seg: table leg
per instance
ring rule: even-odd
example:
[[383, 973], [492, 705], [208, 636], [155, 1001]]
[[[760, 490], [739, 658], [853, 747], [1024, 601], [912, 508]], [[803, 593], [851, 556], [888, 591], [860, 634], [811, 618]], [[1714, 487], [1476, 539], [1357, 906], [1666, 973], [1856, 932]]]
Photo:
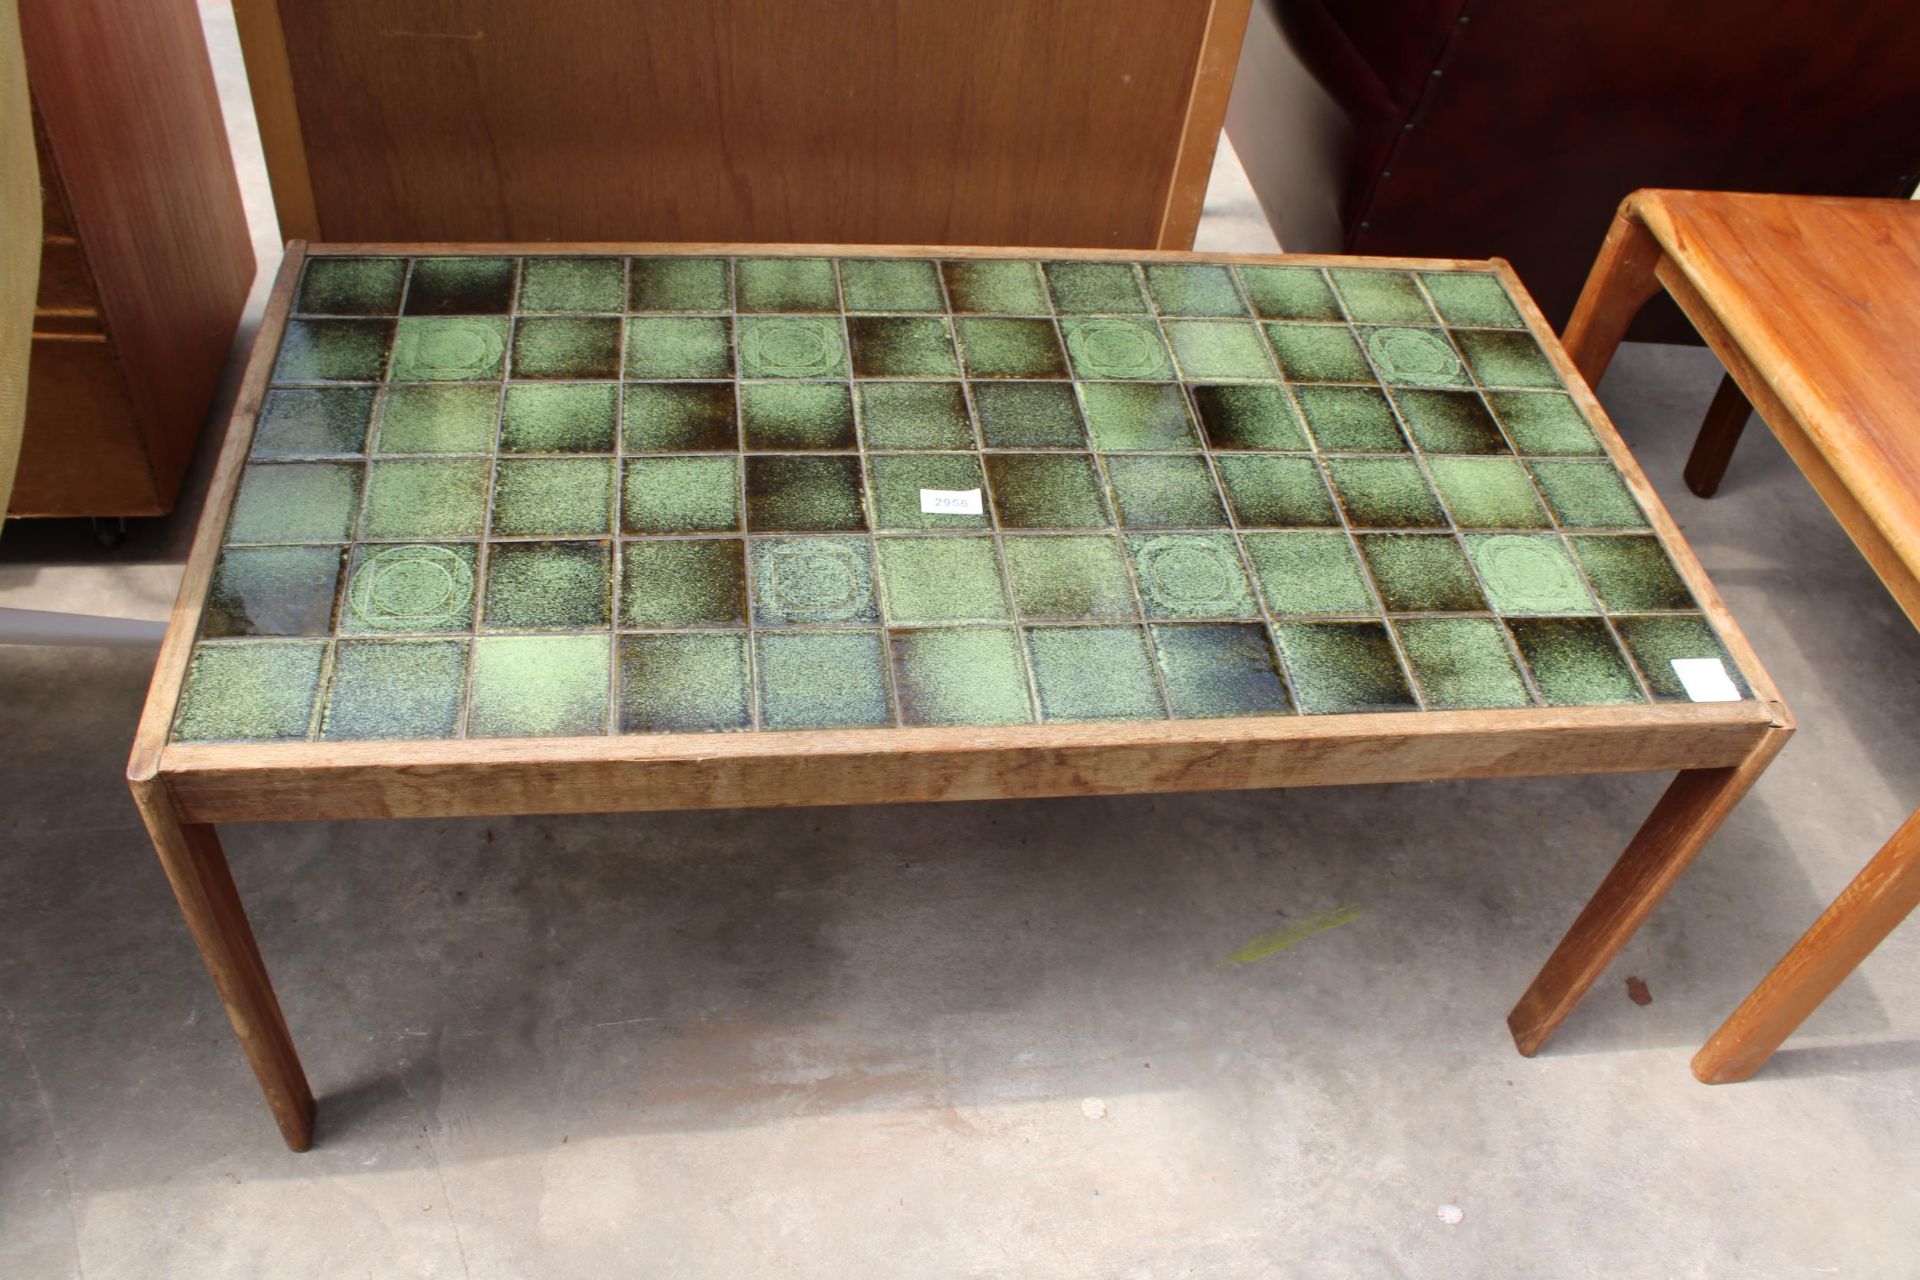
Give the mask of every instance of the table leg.
[[1706, 1083], [1729, 1083], [1747, 1080], [1877, 945], [1920, 904], [1920, 811], [1915, 811], [1697, 1053], [1692, 1064], [1695, 1077]]
[[1790, 734], [1770, 732], [1743, 762], [1733, 767], [1681, 771], [1508, 1017], [1508, 1026], [1522, 1056], [1535, 1055], [1636, 931], [1767, 766]]
[[1691, 491], [1702, 498], [1711, 497], [1716, 492], [1744, 428], [1752, 412], [1752, 406], [1731, 375], [1724, 375], [1705, 417], [1683, 472], [1683, 478]]
[[1597, 386], [1633, 318], [1649, 298], [1661, 289], [1655, 273], [1663, 254], [1655, 238], [1641, 222], [1617, 213], [1568, 323], [1561, 344], [1590, 387]]
[[133, 783], [134, 796], [178, 903], [289, 1149], [305, 1152], [311, 1145], [315, 1103], [213, 826], [181, 822], [163, 782], [148, 779]]

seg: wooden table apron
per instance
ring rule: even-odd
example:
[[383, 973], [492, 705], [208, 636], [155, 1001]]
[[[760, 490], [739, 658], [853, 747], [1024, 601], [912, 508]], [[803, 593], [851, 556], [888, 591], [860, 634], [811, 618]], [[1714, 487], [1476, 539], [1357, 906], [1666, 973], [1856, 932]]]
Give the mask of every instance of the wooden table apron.
[[[1216, 790], [1676, 769], [1681, 772], [1507, 1019], [1520, 1052], [1530, 1056], [1543, 1045], [1788, 738], [1792, 718], [1665, 509], [1506, 263], [1129, 251], [1128, 260], [1399, 268], [1466, 267], [1497, 272], [1756, 695], [1748, 702], [1271, 717], [1199, 721], [403, 742], [169, 743], [168, 737], [225, 526], [308, 247], [294, 241], [279, 272], [239, 394], [132, 752], [128, 778], [173, 889], [288, 1146], [303, 1151], [311, 1144], [315, 1103], [214, 832], [213, 823], [786, 806]], [[931, 246], [597, 245], [356, 245], [315, 247], [327, 253], [491, 252], [519, 254], [749, 253], [760, 257], [852, 252], [862, 256], [1114, 258], [1112, 251], [1048, 251]]]

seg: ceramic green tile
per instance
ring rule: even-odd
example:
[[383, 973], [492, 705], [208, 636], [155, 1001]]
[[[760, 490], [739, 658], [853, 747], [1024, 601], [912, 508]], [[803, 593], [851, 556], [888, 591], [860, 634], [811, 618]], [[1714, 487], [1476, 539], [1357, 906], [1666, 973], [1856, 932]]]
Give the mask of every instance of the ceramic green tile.
[[1051, 312], [1049, 299], [1037, 264], [1025, 261], [963, 259], [945, 261], [942, 268], [952, 309], [957, 314], [964, 313], [1044, 316]]
[[1577, 536], [1569, 539], [1591, 584], [1609, 613], [1696, 609], [1693, 597], [1657, 538], [1650, 536]]
[[635, 312], [727, 312], [732, 304], [727, 260], [719, 258], [683, 257], [635, 257], [630, 264], [628, 309]]
[[891, 646], [902, 721], [909, 725], [984, 725], [1030, 723], [1034, 718], [1020, 646], [1015, 632], [997, 628], [945, 628], [893, 632]]
[[611, 636], [603, 635], [479, 636], [473, 643], [472, 695], [466, 732], [473, 737], [602, 736], [607, 729], [611, 671]]
[[1149, 618], [1256, 618], [1260, 615], [1232, 534], [1129, 535], [1127, 543], [1142, 604]]
[[1052, 320], [970, 316], [955, 319], [955, 335], [969, 378], [1018, 378], [1059, 379], [1069, 376]]
[[1279, 385], [1194, 385], [1190, 391], [1209, 445], [1215, 450], [1306, 450], [1311, 448], [1286, 390]]
[[1122, 547], [1116, 538], [1101, 536], [1008, 535], [1003, 541], [1006, 568], [1016, 607], [1022, 617], [1038, 619], [1108, 619], [1133, 617], [1136, 611]]
[[1448, 272], [1421, 272], [1420, 277], [1442, 319], [1449, 325], [1497, 327], [1522, 327], [1524, 322], [1498, 277], [1490, 273], [1452, 271]]
[[1157, 310], [1164, 316], [1193, 317], [1246, 317], [1248, 313], [1228, 267], [1218, 265], [1153, 263], [1144, 267], [1148, 288]]
[[226, 539], [233, 543], [279, 542], [290, 543], [346, 540], [358, 506], [362, 469], [359, 465], [316, 462], [250, 464], [245, 470], [234, 503]]
[[1062, 314], [1134, 314], [1147, 312], [1147, 307], [1134, 266], [1129, 263], [1070, 261], [1047, 263], [1044, 270], [1057, 310]]
[[472, 544], [405, 544], [355, 548], [340, 614], [339, 630], [344, 634], [443, 633], [471, 631], [475, 614], [477, 548]]
[[1208, 718], [1286, 714], [1293, 710], [1266, 629], [1255, 624], [1216, 624], [1155, 625], [1151, 629], [1156, 659], [1174, 718]]
[[495, 380], [503, 375], [509, 324], [505, 317], [407, 317], [397, 322], [388, 377], [393, 382], [435, 381], [456, 382]]
[[477, 537], [483, 532], [491, 477], [490, 465], [485, 459], [463, 460], [407, 460], [375, 461], [370, 465], [365, 510], [360, 523], [360, 537], [379, 540]]
[[307, 735], [327, 647], [323, 641], [266, 641], [196, 645], [190, 662], [172, 735], [178, 741], [255, 741], [304, 739]]
[[1621, 638], [1642, 673], [1656, 701], [1691, 701], [1672, 664], [1675, 659], [1719, 659], [1743, 698], [1753, 697], [1737, 666], [1701, 615], [1673, 615], [1620, 618], [1615, 623]]
[[1175, 377], [1174, 369], [1157, 327], [1150, 321], [1113, 318], [1069, 318], [1059, 321], [1061, 334], [1072, 362], [1075, 376], [1082, 379], [1154, 380]]
[[382, 394], [374, 450], [381, 454], [486, 454], [493, 451], [502, 390], [497, 384], [475, 384], [409, 384], [389, 386]]
[[1379, 609], [1348, 536], [1340, 531], [1305, 531], [1280, 533], [1248, 533], [1242, 539], [1258, 580], [1269, 612], [1275, 617], [1330, 615], [1378, 615]]
[[1236, 522], [1241, 528], [1279, 528], [1301, 526], [1337, 526], [1340, 521], [1317, 463], [1312, 458], [1251, 454], [1228, 454], [1215, 456], [1215, 464]]
[[1488, 387], [1524, 387], [1557, 389], [1561, 387], [1559, 376], [1530, 333], [1523, 331], [1461, 329], [1453, 331], [1454, 339], [1479, 383]]
[[1487, 605], [1458, 542], [1450, 534], [1361, 535], [1361, 550], [1389, 613], [1469, 612], [1486, 610]]
[[336, 647], [327, 696], [320, 723], [320, 736], [327, 740], [434, 739], [451, 737], [456, 732], [464, 699], [468, 641], [450, 640], [343, 640]]
[[1291, 677], [1293, 693], [1301, 711], [1310, 714], [1410, 711], [1418, 707], [1384, 623], [1376, 622], [1331, 622], [1323, 623], [1283, 623], [1274, 629]]
[[608, 543], [596, 541], [494, 543], [489, 547], [483, 627], [491, 631], [569, 630], [607, 628], [611, 618], [611, 555]]
[[847, 321], [851, 344], [853, 373], [858, 377], [888, 378], [957, 377], [960, 371], [947, 321], [936, 317], [855, 316]]
[[629, 541], [620, 544], [620, 626], [632, 628], [740, 627], [746, 625], [747, 597], [743, 542], [739, 539], [680, 538]]
[[1272, 323], [1265, 326], [1266, 333], [1281, 370], [1289, 380], [1300, 382], [1360, 383], [1373, 381], [1371, 371], [1351, 331], [1340, 325]]
[[306, 389], [281, 389], [267, 393], [250, 450], [254, 457], [333, 456], [360, 454], [364, 450], [375, 394], [372, 387], [325, 387]]
[[1052, 722], [1070, 722], [1159, 718], [1163, 713], [1161, 698], [1143, 632], [1138, 626], [1033, 627], [1025, 633], [1042, 719]]
[[1254, 324], [1220, 320], [1166, 320], [1162, 324], [1182, 375], [1189, 379], [1275, 379], [1278, 375]]
[[960, 383], [859, 383], [861, 437], [868, 449], [972, 449], [975, 445], [964, 392]]
[[915, 454], [875, 454], [868, 457], [868, 484], [872, 496], [873, 528], [877, 530], [946, 530], [990, 527], [990, 519], [985, 515], [922, 512], [921, 490], [967, 491], [985, 489], [978, 455], [950, 453], [919, 453]]
[[1080, 529], [1105, 527], [1114, 523], [1096, 470], [1088, 454], [1002, 454], [987, 457], [987, 473], [991, 483], [993, 505], [1002, 526], [1009, 529], [1030, 528]]
[[500, 443], [502, 452], [541, 453], [612, 452], [614, 445], [614, 428], [619, 388], [611, 383], [510, 384], [505, 392]]
[[1137, 456], [1117, 455], [1108, 457], [1105, 463], [1121, 522], [1132, 529], [1198, 528], [1224, 525], [1228, 523], [1208, 462], [1197, 456]]
[[394, 315], [399, 309], [408, 264], [405, 258], [354, 257], [348, 258], [310, 257], [306, 264], [295, 308], [299, 313], [348, 316]]
[[841, 304], [832, 260], [820, 258], [742, 258], [735, 263], [738, 309], [743, 312], [837, 312]]
[[618, 641], [619, 727], [622, 733], [675, 733], [736, 731], [751, 728], [751, 702], [747, 654], [748, 637], [742, 633], [621, 636]]
[[518, 309], [521, 313], [562, 312], [617, 313], [624, 309], [627, 292], [626, 269], [623, 259], [612, 257], [527, 257], [522, 263]]
[[1521, 391], [1489, 391], [1485, 397], [1519, 453], [1532, 456], [1547, 455], [1603, 455], [1605, 450], [1571, 397], [1563, 394]]
[[623, 409], [623, 446], [628, 453], [734, 450], [739, 445], [735, 389], [732, 383], [633, 383], [626, 386]]
[[877, 538], [876, 542], [884, 615], [889, 626], [1006, 620], [1011, 616], [993, 540], [985, 537]]
[[1598, 611], [1571, 556], [1561, 539], [1551, 534], [1467, 534], [1467, 549], [1494, 608], [1504, 614], [1592, 614]]
[[1332, 452], [1405, 452], [1409, 448], [1384, 393], [1374, 387], [1302, 386], [1292, 388], [1307, 424], [1320, 450]]
[[1139, 450], [1192, 450], [1200, 448], [1181, 386], [1174, 384], [1093, 384], [1081, 384], [1079, 391], [1087, 428], [1094, 447], [1104, 452]]
[[1344, 319], [1339, 304], [1323, 273], [1316, 268], [1239, 265], [1236, 269], [1257, 314], [1264, 319], [1334, 321]]
[[1546, 702], [1557, 707], [1640, 703], [1644, 699], [1630, 667], [1603, 621], [1592, 618], [1515, 618], [1506, 623]]
[[1483, 618], [1398, 619], [1393, 623], [1429, 709], [1460, 709], [1528, 706], [1532, 702], [1530, 693], [1509, 652], [1499, 622]]
[[733, 457], [716, 457], [627, 459], [622, 490], [621, 527], [628, 534], [669, 534], [739, 530], [740, 525], [739, 462]]
[[394, 322], [386, 320], [340, 319], [289, 320], [275, 368], [274, 382], [293, 383], [340, 381], [371, 381], [381, 379], [387, 363], [388, 346], [394, 335]]
[[1549, 527], [1550, 520], [1522, 464], [1511, 458], [1469, 457], [1431, 457], [1427, 461], [1436, 489], [1459, 527], [1471, 529], [1533, 529]]
[[620, 376], [621, 322], [618, 318], [596, 316], [538, 315], [522, 317], [514, 324], [511, 377], [518, 379], [560, 379], [577, 380], [610, 379]]
[[1423, 386], [1470, 386], [1471, 381], [1458, 355], [1442, 330], [1422, 328], [1381, 327], [1361, 330], [1368, 354], [1382, 379], [1391, 384]]
[[625, 321], [624, 377], [643, 379], [680, 379], [727, 378], [733, 376], [732, 322], [724, 317], [674, 317], [634, 316]]
[[1429, 454], [1489, 455], [1510, 453], [1509, 447], [1479, 394], [1468, 391], [1398, 389], [1393, 397], [1413, 439], [1420, 449]]
[[1647, 525], [1646, 518], [1612, 465], [1603, 461], [1535, 460], [1528, 464], [1553, 513], [1562, 525], [1571, 528], [1635, 528]]
[[841, 281], [847, 312], [940, 312], [946, 308], [939, 278], [931, 261], [912, 259], [843, 259], [840, 263]]
[[1359, 528], [1410, 528], [1445, 527], [1446, 518], [1414, 459], [1390, 457], [1386, 458], [1333, 458], [1326, 463], [1329, 478], [1350, 523]]
[[515, 262], [511, 257], [423, 257], [415, 260], [404, 309], [408, 316], [431, 316], [501, 314], [509, 311], [514, 292]]
[[767, 729], [782, 730], [880, 726], [892, 723], [884, 638], [878, 630], [843, 632], [761, 632], [754, 637], [761, 722]]
[[1333, 268], [1328, 273], [1345, 304], [1348, 315], [1355, 323], [1425, 325], [1433, 323], [1433, 315], [1410, 273], [1366, 268]]
[[330, 630], [342, 560], [342, 549], [336, 546], [267, 546], [224, 550], [213, 573], [205, 608], [202, 635], [209, 638], [244, 636], [325, 636]]
[[852, 397], [847, 384], [840, 382], [794, 382], [790, 383], [742, 383], [740, 389], [740, 407], [746, 448], [757, 451], [850, 450], [857, 447]]
[[761, 455], [747, 458], [745, 481], [748, 529], [754, 532], [860, 531], [868, 527], [863, 503], [861, 467], [857, 458], [792, 455]]
[[863, 537], [800, 536], [752, 539], [750, 553], [754, 625], [764, 627], [835, 624], [876, 625], [880, 619], [869, 540]]
[[972, 384], [970, 389], [986, 449], [1017, 448], [1086, 448], [1087, 442], [1072, 384], [1056, 382], [985, 382]]
[[752, 378], [840, 378], [847, 375], [843, 321], [838, 318], [798, 316], [743, 316], [737, 324], [741, 377]]
[[491, 528], [495, 536], [510, 537], [604, 534], [611, 531], [617, 465], [612, 458], [548, 459], [506, 459], [498, 463], [494, 483]]

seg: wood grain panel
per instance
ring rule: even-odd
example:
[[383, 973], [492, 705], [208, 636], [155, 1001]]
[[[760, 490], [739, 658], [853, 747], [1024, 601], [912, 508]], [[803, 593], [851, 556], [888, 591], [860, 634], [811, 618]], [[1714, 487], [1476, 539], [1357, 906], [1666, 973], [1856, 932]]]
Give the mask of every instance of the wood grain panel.
[[100, 510], [136, 515], [164, 512], [144, 443], [136, 426], [134, 407], [112, 349], [102, 336], [54, 337], [37, 333], [29, 357], [27, 414], [18, 468], [8, 512], [12, 516], [57, 516]]

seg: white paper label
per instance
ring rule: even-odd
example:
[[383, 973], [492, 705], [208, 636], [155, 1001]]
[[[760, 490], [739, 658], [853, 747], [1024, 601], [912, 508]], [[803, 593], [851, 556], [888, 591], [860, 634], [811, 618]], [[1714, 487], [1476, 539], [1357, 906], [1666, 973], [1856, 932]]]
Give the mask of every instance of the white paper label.
[[981, 490], [977, 489], [956, 491], [922, 488], [920, 492], [920, 509], [923, 514], [950, 515], [984, 515]]
[[1733, 702], [1742, 700], [1738, 689], [1718, 658], [1671, 659], [1671, 664], [1689, 698], [1694, 702]]

